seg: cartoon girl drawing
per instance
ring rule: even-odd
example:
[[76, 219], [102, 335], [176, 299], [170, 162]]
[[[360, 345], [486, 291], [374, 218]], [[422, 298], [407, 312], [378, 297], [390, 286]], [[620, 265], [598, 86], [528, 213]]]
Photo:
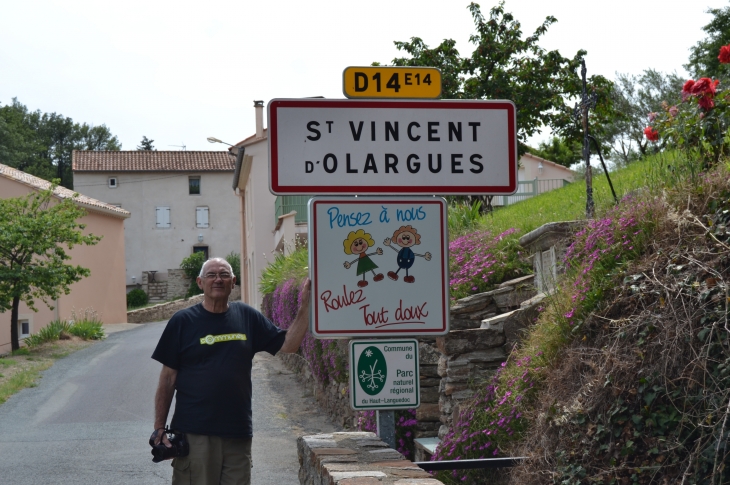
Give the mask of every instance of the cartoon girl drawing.
[[[398, 270], [394, 272], [389, 270], [388, 276], [391, 280], [398, 281], [398, 273], [401, 269], [405, 269], [405, 276], [402, 280], [407, 283], [413, 283], [415, 280], [414, 276], [408, 274], [408, 270], [413, 266], [416, 256], [423, 257], [426, 261], [430, 261], [431, 257], [431, 253], [427, 252], [423, 254], [414, 253], [410, 247], [420, 244], [421, 238], [416, 229], [409, 225], [402, 226], [394, 232], [393, 237], [384, 239], [384, 244], [398, 253], [397, 258]], [[399, 250], [391, 246], [392, 241], [402, 248]]]
[[377, 282], [384, 279], [384, 275], [381, 273], [376, 274], [374, 270], [379, 267], [368, 257], [376, 254], [380, 255], [384, 254], [382, 248], [377, 248], [375, 252], [367, 254], [366, 250], [374, 245], [374, 241], [371, 235], [361, 229], [349, 233], [347, 238], [343, 242], [345, 253], [349, 255], [353, 254], [358, 255], [358, 259], [344, 262], [344, 266], [347, 270], [357, 261], [357, 276], [362, 275], [363, 279], [357, 283], [357, 287], [366, 287], [368, 283], [365, 278], [367, 271], [373, 272], [373, 281]]

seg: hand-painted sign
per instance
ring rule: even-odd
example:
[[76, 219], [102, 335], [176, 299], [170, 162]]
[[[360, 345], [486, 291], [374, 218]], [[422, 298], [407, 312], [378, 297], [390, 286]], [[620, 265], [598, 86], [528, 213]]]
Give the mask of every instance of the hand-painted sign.
[[354, 410], [380, 409], [378, 410], [417, 408], [420, 404], [419, 372], [418, 357], [418, 342], [413, 339], [398, 339], [394, 340], [351, 340], [350, 345], [350, 404]]
[[441, 74], [438, 69], [430, 67], [368, 66], [370, 67], [347, 67], [343, 73], [343, 93], [348, 98], [427, 98], [436, 99], [441, 95]]
[[382, 194], [400, 195], [467, 194], [513, 194], [517, 187], [517, 148], [515, 106], [511, 101], [455, 100], [381, 100], [273, 99], [268, 105], [269, 125], [268, 134], [270, 169], [270, 189], [274, 194], [351, 195]]
[[330, 338], [364, 336], [420, 335], [442, 335], [448, 333], [448, 247], [446, 202], [442, 198], [428, 197], [391, 198], [375, 197], [316, 197], [309, 201], [310, 266], [313, 316], [310, 329], [316, 338]]

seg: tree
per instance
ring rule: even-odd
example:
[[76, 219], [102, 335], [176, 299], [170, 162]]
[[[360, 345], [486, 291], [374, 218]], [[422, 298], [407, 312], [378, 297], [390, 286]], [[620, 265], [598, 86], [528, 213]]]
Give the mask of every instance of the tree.
[[153, 145], [154, 140], [150, 140], [145, 136], [143, 136], [143, 138], [138, 147], [137, 145], [137, 150], [142, 151], [156, 151], [156, 150]]
[[[653, 69], [647, 69], [639, 76], [618, 73], [614, 84], [613, 99], [615, 114], [614, 118], [604, 126], [607, 140], [611, 146], [611, 157], [617, 163], [625, 165], [648, 154], [651, 147], [644, 134], [651, 113], [661, 113], [673, 105], [679, 105], [681, 101], [681, 93], [683, 81], [676, 73], [664, 74]], [[665, 146], [661, 143], [654, 145], [654, 149], [661, 150]]]
[[54, 113], [31, 112], [14, 97], [12, 104], [0, 107], [0, 158], [5, 164], [47, 180], [60, 179], [60, 184], [68, 188], [73, 188], [73, 179], [71, 161], [73, 150], [121, 150], [121, 144], [105, 125], [96, 126], [76, 123], [70, 118]]
[[549, 141], [541, 142], [537, 149], [530, 148], [529, 152], [535, 155], [558, 164], [569, 168], [573, 164], [581, 162], [583, 158], [582, 151], [582, 147], [581, 143], [575, 140], [568, 140], [555, 136]]
[[69, 293], [71, 284], [91, 274], [87, 268], [66, 263], [71, 259], [65, 251], [77, 245], [96, 245], [101, 238], [92, 234], [84, 234], [85, 225], [76, 221], [87, 213], [71, 199], [56, 201], [53, 195], [56, 186], [52, 185], [50, 189], [34, 192], [24, 197], [0, 199], [0, 313], [11, 309], [11, 350], [19, 349], [18, 320], [19, 305], [22, 300], [35, 312], [35, 300], [40, 300], [53, 309], [49, 301], [58, 299], [60, 295]]
[[718, 54], [721, 47], [730, 43], [730, 7], [726, 7], [722, 9], [714, 9], [710, 8], [706, 12], [711, 14], [715, 17], [702, 29], [708, 34], [707, 38], [698, 42], [691, 50], [688, 64], [684, 66], [691, 74], [697, 78], [702, 77], [709, 77], [720, 78], [724, 80], [730, 79], [730, 65], [726, 64], [721, 64], [718, 59]]
[[[469, 39], [476, 47], [470, 57], [461, 57], [455, 46], [455, 40], [446, 39], [437, 47], [431, 50], [419, 37], [412, 37], [410, 42], [394, 42], [397, 48], [408, 53], [411, 57], [395, 58], [392, 63], [397, 66], [430, 66], [439, 68], [442, 73], [442, 98], [453, 99], [508, 99], [513, 101], [517, 108], [517, 121], [520, 155], [527, 151], [526, 140], [546, 125], [557, 132], [565, 132], [568, 137], [576, 137], [575, 122], [566, 114], [570, 111], [567, 103], [570, 98], [580, 93], [581, 81], [577, 74], [580, 62], [586, 52], [580, 49], [572, 59], [565, 58], [557, 51], [547, 51], [538, 45], [538, 41], [557, 20], [549, 15], [533, 34], [523, 39], [521, 24], [509, 13], [504, 11], [504, 1], [490, 10], [489, 18], [483, 17], [479, 4], [471, 3], [469, 7], [477, 31]], [[599, 76], [591, 78], [592, 85], [603, 87], [610, 86], [610, 82]]]

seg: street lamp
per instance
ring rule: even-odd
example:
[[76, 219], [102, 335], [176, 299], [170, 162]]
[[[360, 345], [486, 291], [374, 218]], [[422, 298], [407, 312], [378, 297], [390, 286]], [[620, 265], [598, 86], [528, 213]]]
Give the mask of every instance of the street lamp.
[[235, 146], [219, 139], [214, 137], [208, 137], [207, 140], [210, 143], [220, 143], [225, 144], [229, 146]]

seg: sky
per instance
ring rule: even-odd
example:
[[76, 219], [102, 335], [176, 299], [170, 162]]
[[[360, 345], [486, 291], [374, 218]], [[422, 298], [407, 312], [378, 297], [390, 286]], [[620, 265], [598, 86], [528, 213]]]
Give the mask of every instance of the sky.
[[[33, 0], [5, 2], [0, 37], [0, 105], [10, 104], [15, 96], [30, 109], [62, 114], [78, 122], [107, 126], [120, 140], [123, 149], [134, 150], [144, 135], [153, 140], [157, 150], [218, 150], [226, 147], [205, 141], [211, 136], [233, 144], [255, 133], [254, 100], [318, 96], [342, 99], [342, 70], [348, 66], [365, 66], [377, 61], [385, 65], [401, 55], [392, 42], [420, 36], [432, 48], [446, 38], [454, 39], [462, 56], [472, 51], [469, 39], [475, 28], [465, 0], [371, 0], [365, 3], [327, 0], [238, 1], [138, 0], [103, 2], [96, 0]], [[507, 0], [504, 7], [521, 22], [524, 35], [531, 34], [550, 14], [558, 19], [539, 42], [542, 47], [572, 58], [579, 49], [585, 49], [588, 74], [601, 74], [613, 80], [616, 72], [638, 74], [647, 68], [687, 75], [682, 66], [687, 62], [690, 47], [705, 36], [702, 27], [712, 19], [706, 9], [727, 7], [727, 0], [643, 2], [638, 0], [582, 1]], [[487, 15], [494, 2], [481, 2], [482, 12]], [[535, 144], [550, 134], [546, 133], [530, 141]]]

